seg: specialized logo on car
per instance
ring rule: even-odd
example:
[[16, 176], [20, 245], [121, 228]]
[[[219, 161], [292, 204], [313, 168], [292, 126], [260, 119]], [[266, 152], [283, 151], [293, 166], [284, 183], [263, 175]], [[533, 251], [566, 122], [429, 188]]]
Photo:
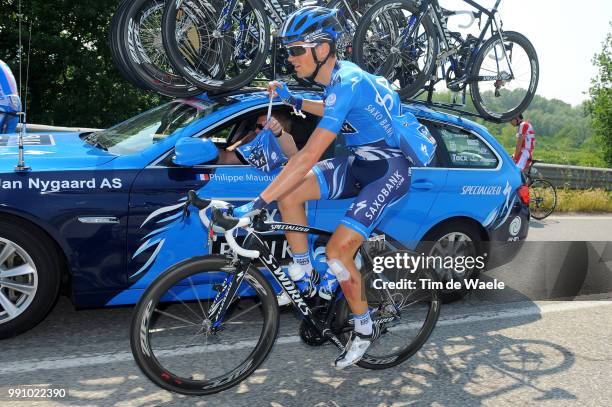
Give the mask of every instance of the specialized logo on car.
[[334, 105], [336, 101], [337, 97], [335, 93], [332, 93], [326, 98], [325, 103], [326, 106], [330, 107]]
[[[33, 135], [25, 135], [23, 138], [23, 146], [51, 146], [55, 145], [55, 143], [53, 135], [47, 134], [37, 134]], [[4, 135], [0, 135], [0, 147], [11, 147], [18, 146], [18, 136], [13, 135], [11, 136]]]
[[509, 226], [509, 231], [512, 236], [517, 236], [520, 231], [522, 222], [520, 217], [516, 216], [511, 222]]
[[495, 185], [467, 185], [462, 187], [462, 191], [459, 195], [500, 195], [502, 192], [502, 187]]
[[393, 189], [398, 190], [403, 184], [405, 180], [404, 176], [399, 173], [399, 171], [395, 171], [387, 180], [384, 187], [376, 197], [372, 203], [367, 209], [365, 213], [365, 217], [372, 220], [379, 215], [386, 206], [388, 204], [387, 199]]

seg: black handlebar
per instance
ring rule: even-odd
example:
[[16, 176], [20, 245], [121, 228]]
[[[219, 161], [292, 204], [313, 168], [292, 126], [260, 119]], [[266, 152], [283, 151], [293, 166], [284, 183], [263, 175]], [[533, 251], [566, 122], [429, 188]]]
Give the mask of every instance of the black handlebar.
[[236, 226], [240, 219], [229, 215], [226, 211], [218, 208], [212, 208], [212, 215], [211, 219], [214, 225], [219, 227], [224, 230], [230, 230]]

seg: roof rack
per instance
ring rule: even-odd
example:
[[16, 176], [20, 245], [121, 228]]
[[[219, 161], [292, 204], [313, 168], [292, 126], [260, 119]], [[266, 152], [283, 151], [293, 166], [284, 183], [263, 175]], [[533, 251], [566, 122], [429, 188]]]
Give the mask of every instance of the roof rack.
[[[462, 116], [468, 116], [481, 119], [486, 120], [484, 117], [476, 113], [459, 108], [465, 106], [465, 88], [463, 89], [462, 98], [463, 103], [459, 104], [451, 103], [434, 102], [432, 99], [435, 85], [442, 80], [440, 78], [429, 80], [429, 83], [414, 96], [403, 101], [410, 103], [424, 105], [424, 106], [447, 110], [458, 114]], [[427, 100], [417, 100], [416, 98], [423, 94], [423, 93], [427, 92]]]

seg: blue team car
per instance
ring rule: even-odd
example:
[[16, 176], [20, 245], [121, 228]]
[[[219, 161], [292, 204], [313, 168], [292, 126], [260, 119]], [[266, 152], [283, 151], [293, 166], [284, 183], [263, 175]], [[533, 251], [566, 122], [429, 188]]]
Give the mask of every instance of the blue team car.
[[[68, 295], [76, 307], [95, 307], [134, 304], [151, 281], [169, 266], [192, 256], [227, 251], [228, 247], [220, 238], [208, 247], [207, 232], [195, 213], [183, 220], [182, 209], [188, 190], [196, 190], [199, 196], [219, 199], [239, 204], [257, 197], [279, 172], [265, 173], [247, 165], [212, 165], [178, 166], [173, 160], [175, 143], [184, 137], [210, 137], [221, 149], [240, 139], [267, 110], [268, 95], [261, 91], [246, 91], [240, 94], [173, 101], [148, 111], [106, 130], [93, 133], [59, 132], [28, 133], [24, 140], [26, 171], [17, 171], [18, 154], [16, 134], [0, 134], [0, 338], [12, 336], [31, 328], [46, 316], [60, 293]], [[428, 128], [439, 144], [431, 167], [413, 169], [411, 189], [407, 196], [390, 208], [377, 231], [396, 244], [434, 254], [456, 256], [494, 254], [511, 243], [524, 241], [528, 232], [528, 192], [521, 175], [509, 156], [486, 128], [466, 119], [434, 111], [418, 105], [404, 105]], [[352, 200], [308, 202], [307, 209], [309, 224], [332, 231]], [[304, 146], [317, 123], [318, 118], [291, 116], [291, 132], [299, 149]], [[278, 257], [287, 258], [289, 253], [283, 234], [268, 236], [271, 248]], [[326, 158], [348, 153], [340, 135], [326, 153]], [[441, 277], [457, 276], [458, 270], [440, 269]], [[321, 98], [318, 93], [304, 92], [304, 98]], [[277, 100], [274, 111], [289, 110]], [[342, 131], [350, 132], [352, 127], [346, 121]]]

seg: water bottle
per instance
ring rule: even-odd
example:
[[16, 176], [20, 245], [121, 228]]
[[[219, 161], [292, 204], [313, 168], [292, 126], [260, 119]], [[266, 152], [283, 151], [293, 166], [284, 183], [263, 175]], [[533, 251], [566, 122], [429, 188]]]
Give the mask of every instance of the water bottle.
[[318, 284], [318, 292], [320, 297], [326, 300], [330, 300], [338, 286], [338, 282], [336, 278], [333, 274], [329, 273], [326, 255], [325, 254], [325, 248], [328, 239], [323, 239], [321, 238], [316, 240], [312, 246], [311, 255], [313, 267], [320, 277], [320, 280]]

